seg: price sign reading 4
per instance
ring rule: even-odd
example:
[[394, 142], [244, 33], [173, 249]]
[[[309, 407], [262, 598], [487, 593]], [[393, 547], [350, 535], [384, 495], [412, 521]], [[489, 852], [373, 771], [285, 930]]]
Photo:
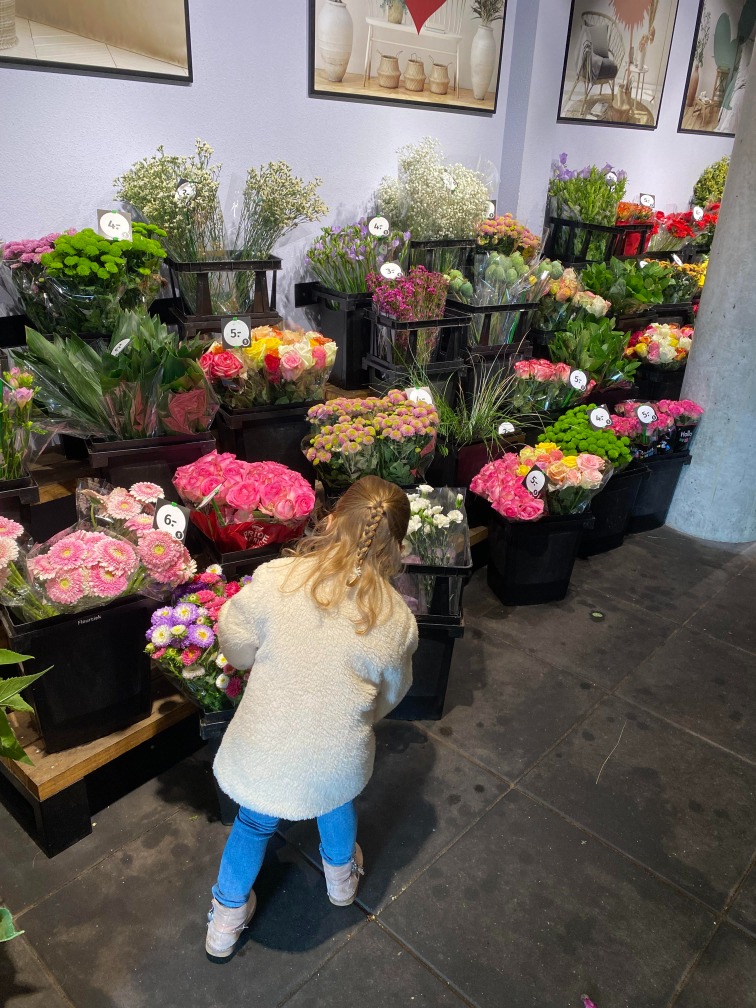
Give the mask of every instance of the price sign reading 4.
[[638, 406], [635, 412], [639, 422], [645, 426], [657, 421], [657, 414], [654, 408], [649, 404], [643, 404]]
[[391, 280], [399, 278], [403, 275], [403, 271], [400, 265], [394, 262], [386, 262], [381, 266], [380, 271], [381, 275], [386, 279]]
[[606, 408], [602, 407], [597, 407], [590, 412], [589, 417], [589, 424], [596, 430], [602, 430], [611, 427], [612, 423], [611, 416]]
[[153, 527], [159, 530], [167, 532], [179, 541], [184, 542], [189, 519], [189, 509], [164, 499], [159, 499], [156, 504], [153, 522]]
[[538, 498], [543, 492], [546, 485], [546, 475], [538, 466], [532, 467], [523, 480], [523, 485], [532, 496]]
[[569, 383], [571, 387], [581, 392], [586, 390], [588, 385], [589, 379], [587, 373], [581, 370], [573, 370], [569, 376]]
[[388, 220], [382, 216], [376, 216], [371, 219], [368, 224], [368, 229], [370, 234], [375, 237], [386, 237], [390, 231], [390, 225]]
[[126, 240], [130, 241], [132, 238], [132, 219], [130, 214], [125, 211], [117, 211], [97, 210], [98, 222], [98, 232], [106, 238], [117, 240]]
[[223, 316], [221, 320], [222, 345], [226, 348], [231, 349], [237, 349], [251, 346], [251, 316], [245, 316], [238, 317]]

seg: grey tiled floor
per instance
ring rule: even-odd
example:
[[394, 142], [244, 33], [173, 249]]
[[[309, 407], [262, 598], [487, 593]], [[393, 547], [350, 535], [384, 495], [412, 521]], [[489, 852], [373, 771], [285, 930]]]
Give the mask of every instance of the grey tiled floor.
[[21, 814], [11, 793], [0, 790], [0, 896], [26, 934], [0, 946], [0, 1008], [162, 1008], [419, 1006], [501, 1008], [580, 1008], [583, 993], [605, 1008], [756, 1008], [756, 638], [753, 619], [756, 588], [756, 548], [700, 543], [665, 529], [631, 538], [622, 549], [577, 563], [569, 596], [559, 605], [504, 609], [488, 591], [482, 570], [466, 590], [467, 635], [456, 647], [444, 719], [434, 723], [385, 722], [379, 729], [376, 775], [359, 802], [367, 871], [357, 906], [337, 910], [326, 899], [310, 825], [288, 824], [272, 846], [257, 886], [259, 910], [236, 958], [222, 967], [209, 964], [203, 953], [204, 911], [227, 829], [217, 822], [207, 752], [189, 753], [192, 735], [184, 728], [95, 781], [100, 806], [93, 835], [49, 862], [15, 819]]

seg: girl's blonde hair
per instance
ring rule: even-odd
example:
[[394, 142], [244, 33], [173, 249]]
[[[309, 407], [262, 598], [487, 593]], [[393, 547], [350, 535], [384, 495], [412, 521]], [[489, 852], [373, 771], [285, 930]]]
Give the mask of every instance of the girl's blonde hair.
[[374, 476], [365, 476], [351, 486], [338, 501], [331, 514], [321, 521], [312, 535], [301, 540], [289, 555], [308, 558], [314, 561], [304, 579], [296, 587], [307, 586], [316, 604], [324, 610], [340, 606], [350, 589], [354, 589], [354, 599], [360, 616], [356, 623], [357, 634], [365, 634], [376, 625], [385, 603], [390, 581], [401, 570], [401, 545], [406, 535], [410, 514], [410, 505], [406, 494], [397, 486]]

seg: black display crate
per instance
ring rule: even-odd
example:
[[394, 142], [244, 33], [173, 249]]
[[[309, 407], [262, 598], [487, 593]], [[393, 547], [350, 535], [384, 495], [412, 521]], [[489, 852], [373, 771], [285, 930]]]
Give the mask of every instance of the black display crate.
[[215, 450], [215, 440], [211, 431], [196, 434], [168, 436], [118, 441], [110, 441], [95, 439], [87, 440], [87, 452], [91, 469], [96, 470], [114, 486], [128, 487], [139, 481], [153, 482], [162, 487], [168, 499], [180, 501], [172, 486], [172, 478], [177, 468], [190, 463]]
[[[199, 719], [200, 737], [208, 743], [208, 747], [214, 760], [226, 730], [235, 712], [235, 709], [215, 712], [203, 712]], [[220, 819], [223, 825], [232, 825], [238, 812], [239, 807], [237, 803], [222, 791], [214, 775], [213, 782], [218, 802]]]
[[[466, 365], [461, 358], [453, 361], [424, 365], [423, 372], [434, 395], [444, 398], [450, 405], [456, 405], [461, 379]], [[368, 375], [368, 386], [379, 395], [384, 395], [391, 389], [405, 389], [414, 384], [409, 369], [388, 363], [369, 354], [364, 361]]]
[[452, 269], [458, 269], [465, 274], [476, 251], [480, 249], [475, 238], [465, 239], [437, 239], [433, 240], [411, 239], [409, 245], [409, 266], [421, 265], [431, 271], [447, 273]]
[[636, 371], [633, 379], [638, 391], [638, 398], [643, 401], [680, 400], [685, 373], [685, 365], [676, 369], [672, 369], [651, 365], [643, 362]]
[[38, 503], [40, 497], [38, 484], [26, 471], [23, 476], [17, 479], [0, 481], [0, 514], [4, 517], [20, 523], [28, 528], [31, 506]]
[[418, 625], [419, 640], [418, 648], [413, 657], [413, 682], [406, 696], [388, 717], [395, 720], [438, 720], [442, 718], [455, 642], [464, 635], [464, 622], [462, 618], [457, 626], [427, 623]]
[[[639, 234], [642, 242], [654, 227], [653, 222], [630, 225], [603, 225], [549, 215], [548, 221], [549, 231], [544, 250], [544, 257], [551, 259], [557, 259], [565, 266], [580, 266], [599, 261], [609, 262], [612, 258], [618, 255], [631, 234]], [[593, 244], [593, 254], [589, 256]]]
[[633, 461], [623, 470], [613, 475], [602, 490], [591, 499], [591, 511], [595, 520], [593, 527], [584, 531], [580, 541], [578, 553], [582, 557], [603, 553], [621, 546], [624, 540], [630, 515], [643, 483], [649, 476], [649, 470], [641, 461]]
[[653, 530], [665, 524], [666, 520], [683, 467], [691, 463], [692, 455], [687, 451], [649, 457], [643, 460], [643, 464], [648, 470], [648, 477], [642, 484], [630, 512], [627, 529], [631, 533]]
[[301, 446], [303, 440], [310, 431], [310, 426], [307, 420], [307, 413], [313, 402], [277, 406], [262, 406], [245, 410], [220, 407], [215, 420], [215, 431], [220, 452], [230, 452], [243, 461], [276, 461], [298, 472], [314, 485], [316, 471], [305, 457]]
[[337, 346], [337, 355], [329, 380], [340, 389], [353, 390], [366, 387], [369, 378], [362, 362], [369, 351], [372, 301], [372, 295], [366, 292], [353, 294], [333, 291], [315, 282], [295, 284], [295, 307], [313, 306], [314, 324], [318, 331], [335, 342]]
[[[423, 368], [430, 365], [453, 362], [460, 358], [468, 342], [471, 317], [469, 312], [446, 305], [443, 318], [417, 321], [401, 321], [370, 309], [370, 356], [389, 364], [401, 367], [416, 366], [418, 360], [417, 343], [420, 330], [431, 329], [438, 330], [437, 344]], [[406, 339], [407, 347], [400, 347], [396, 344], [400, 338]]]

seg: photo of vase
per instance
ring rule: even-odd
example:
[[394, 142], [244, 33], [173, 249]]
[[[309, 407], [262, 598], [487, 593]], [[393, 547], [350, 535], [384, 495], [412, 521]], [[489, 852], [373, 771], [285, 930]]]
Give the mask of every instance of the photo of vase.
[[403, 0], [389, 0], [387, 7], [387, 22], [394, 24], [401, 24], [403, 20], [405, 7]]
[[470, 57], [470, 65], [472, 88], [475, 100], [484, 100], [488, 92], [496, 60], [496, 47], [491, 25], [480, 24], [472, 41]]
[[317, 33], [318, 45], [326, 76], [329, 81], [339, 82], [343, 80], [351, 56], [353, 37], [353, 24], [351, 16], [343, 0], [327, 0], [321, 12], [318, 20]]

